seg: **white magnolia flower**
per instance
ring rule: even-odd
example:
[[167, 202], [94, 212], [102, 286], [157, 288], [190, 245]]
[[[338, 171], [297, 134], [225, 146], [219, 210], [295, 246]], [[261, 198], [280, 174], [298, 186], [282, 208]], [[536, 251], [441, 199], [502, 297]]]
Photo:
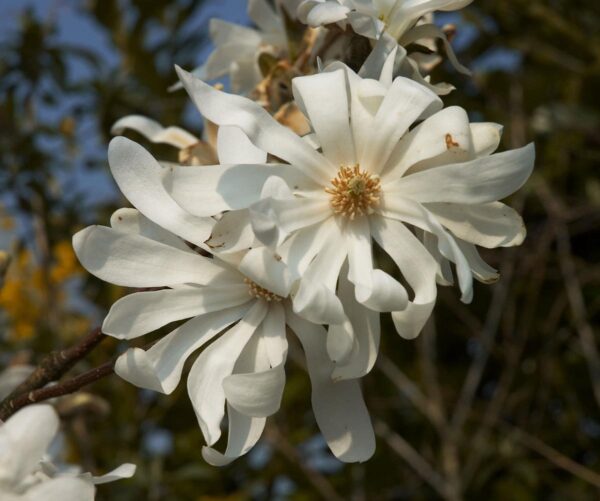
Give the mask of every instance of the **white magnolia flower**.
[[[226, 75], [230, 76], [232, 92], [243, 94], [249, 94], [263, 78], [259, 67], [258, 60], [260, 54], [268, 53], [278, 58], [287, 53], [287, 38], [282, 15], [265, 0], [248, 0], [248, 14], [250, 18], [256, 25], [257, 29], [247, 27], [231, 23], [215, 18], [211, 19], [209, 29], [211, 39], [216, 47], [204, 65], [193, 71], [195, 75], [206, 80], [212, 80]], [[286, 0], [283, 4], [290, 12], [294, 12], [299, 0]]]
[[74, 471], [62, 472], [47, 460], [46, 452], [58, 432], [59, 420], [52, 406], [41, 404], [25, 407], [16, 413], [4, 423], [0, 423], [0, 499], [8, 501], [92, 501], [95, 496], [95, 485], [131, 477], [135, 472], [135, 465], [125, 464], [102, 477], [94, 477], [88, 473], [80, 474]]
[[[435, 49], [435, 40], [439, 39], [443, 43], [450, 63], [459, 71], [467, 75], [471, 74], [469, 70], [459, 63], [445, 33], [433, 23], [433, 12], [458, 10], [470, 4], [472, 0], [304, 0], [298, 9], [298, 18], [313, 27], [336, 23], [344, 29], [348, 22], [355, 32], [377, 42], [369, 59], [384, 60], [393, 50], [397, 50], [394, 75], [408, 77], [428, 87], [439, 95], [445, 95], [455, 89], [448, 83], [431, 84], [427, 73], [441, 61], [439, 54], [426, 52]], [[413, 50], [409, 55], [405, 48], [413, 44], [423, 47], [426, 53]]]
[[336, 23], [340, 23], [344, 27], [345, 23], [349, 23], [355, 32], [368, 38], [377, 39], [385, 32], [398, 41], [407, 36], [409, 31], [416, 26], [420, 19], [436, 11], [452, 11], [461, 9], [470, 4], [473, 0], [303, 0], [298, 9], [298, 16], [301, 21], [314, 27]]
[[[472, 244], [493, 247], [519, 244], [524, 239], [524, 226], [518, 213], [498, 201], [519, 190], [533, 170], [534, 146], [493, 154], [500, 141], [500, 126], [490, 123], [470, 124], [465, 110], [454, 106], [443, 110], [441, 100], [425, 87], [401, 76], [392, 81], [387, 70], [380, 81], [361, 78], [341, 64], [338, 69], [293, 80], [295, 100], [311, 122], [314, 133], [304, 140], [277, 123], [262, 108], [246, 98], [220, 92], [182, 70], [179, 76], [201, 113], [215, 124], [240, 127], [255, 145], [290, 165], [227, 166], [217, 170], [183, 167], [173, 169], [168, 182], [171, 193], [180, 205], [199, 217], [227, 210], [251, 209], [254, 231], [262, 241], [275, 247], [298, 284], [292, 292], [295, 311], [316, 323], [342, 324], [338, 316], [345, 308], [336, 294], [338, 278], [346, 262], [356, 301], [374, 312], [391, 312], [398, 332], [406, 338], [416, 337], [431, 312], [436, 300], [436, 280], [440, 267], [409, 227], [425, 232], [433, 250], [455, 265], [463, 302], [472, 300], [472, 276], [488, 281], [489, 270], [480, 269], [480, 261]], [[328, 342], [331, 356], [342, 349], [341, 360], [356, 350], [356, 331], [339, 324], [329, 331]], [[412, 290], [411, 300], [401, 282], [374, 266], [373, 241], [393, 259]], [[284, 185], [275, 196], [263, 198], [264, 181], [274, 184], [273, 179]], [[342, 347], [339, 339], [347, 339]]]
[[[134, 339], [175, 321], [189, 319], [147, 350], [132, 348], [119, 358], [115, 370], [120, 376], [138, 386], [170, 394], [179, 383], [186, 359], [211, 341], [192, 366], [187, 382], [189, 395], [207, 443], [202, 456], [211, 464], [224, 465], [248, 451], [260, 437], [267, 417], [279, 408], [285, 379], [284, 366], [287, 354], [286, 325], [297, 335], [304, 349], [312, 385], [312, 403], [317, 422], [334, 454], [343, 461], [362, 461], [371, 456], [374, 449], [374, 436], [358, 381], [333, 382], [331, 377], [334, 367], [325, 350], [326, 335], [322, 327], [310, 323], [294, 313], [288, 298], [292, 285], [287, 269], [279, 257], [263, 246], [230, 253], [227, 261], [206, 257], [191, 249], [184, 240], [205, 249], [204, 218], [191, 216], [168, 197], [162, 168], [145, 149], [124, 138], [115, 138], [109, 149], [109, 160], [112, 172], [121, 189], [137, 208], [118, 210], [111, 219], [111, 227], [89, 227], [75, 235], [73, 241], [77, 256], [86, 269], [103, 280], [127, 287], [160, 289], [131, 294], [114, 304], [103, 325], [103, 333], [122, 339]], [[232, 232], [245, 239], [250, 226], [226, 214], [220, 220], [221, 233], [214, 232], [209, 243], [214, 249], [223, 245]], [[222, 454], [212, 447], [221, 436], [221, 423], [226, 408], [229, 421], [229, 439], [226, 451]], [[264, 164], [267, 155], [252, 158], [258, 151], [239, 148], [233, 153]], [[210, 172], [227, 167], [201, 167]]]

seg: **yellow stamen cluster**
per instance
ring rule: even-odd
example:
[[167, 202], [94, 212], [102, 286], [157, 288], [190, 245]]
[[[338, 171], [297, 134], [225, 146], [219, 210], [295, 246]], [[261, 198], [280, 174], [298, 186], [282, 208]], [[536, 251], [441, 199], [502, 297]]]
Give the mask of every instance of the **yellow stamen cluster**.
[[260, 286], [250, 279], [245, 277], [244, 281], [248, 286], [249, 290], [249, 294], [253, 297], [259, 299], [263, 299], [268, 302], [280, 302], [283, 298], [279, 296]]
[[331, 197], [331, 205], [335, 213], [344, 215], [348, 217], [352, 220], [357, 216], [368, 214], [372, 212], [372, 208], [378, 204], [380, 200], [381, 187], [379, 178], [361, 170], [358, 164], [352, 167], [342, 166], [339, 171], [337, 177], [331, 180], [332, 187], [325, 190]]

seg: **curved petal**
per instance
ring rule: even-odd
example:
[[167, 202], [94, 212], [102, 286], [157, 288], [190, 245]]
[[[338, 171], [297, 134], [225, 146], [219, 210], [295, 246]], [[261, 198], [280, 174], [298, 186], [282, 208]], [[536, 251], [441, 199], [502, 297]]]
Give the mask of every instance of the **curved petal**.
[[385, 272], [373, 268], [372, 244], [368, 217], [363, 217], [349, 223], [346, 229], [346, 233], [348, 241], [348, 255], [349, 269], [348, 278], [355, 286], [355, 295], [358, 302], [376, 311], [398, 311], [403, 309], [407, 306], [408, 296], [406, 290], [399, 282]]
[[296, 198], [281, 200], [271, 198], [265, 199], [253, 205], [250, 209], [250, 216], [255, 235], [264, 245], [278, 246], [293, 232], [312, 225], [319, 223], [332, 216], [332, 210], [329, 200], [324, 196], [310, 198]]
[[128, 295], [114, 303], [103, 323], [102, 329], [103, 333], [119, 339], [131, 339], [144, 335], [172, 322], [240, 305], [250, 300], [247, 285], [241, 282], [240, 276], [240, 284], [214, 286], [199, 288], [195, 287], [138, 292]]
[[259, 245], [252, 230], [249, 211], [246, 209], [226, 212], [215, 225], [210, 238], [206, 243], [213, 253], [226, 254], [240, 252]]
[[112, 140], [109, 146], [108, 158], [112, 174], [119, 187], [125, 196], [141, 213], [160, 226], [197, 245], [202, 246], [209, 236], [214, 221], [204, 218], [199, 218], [190, 214], [182, 209], [167, 192], [163, 184], [164, 170], [146, 149], [134, 142], [122, 137], [117, 137]]
[[373, 218], [373, 236], [386, 253], [390, 255], [414, 292], [414, 297], [406, 309], [400, 312], [393, 312], [392, 317], [398, 333], [407, 340], [417, 337], [432, 312], [437, 297], [436, 276], [438, 267], [436, 262], [412, 233], [399, 221], [385, 218]]
[[476, 159], [468, 162], [437, 167], [403, 177], [386, 186], [386, 194], [404, 197], [423, 203], [432, 202], [443, 202], [469, 204], [483, 204], [503, 199], [518, 190], [530, 176], [533, 169], [535, 153], [533, 143], [525, 147]]
[[288, 296], [292, 286], [292, 278], [287, 268], [279, 256], [270, 249], [266, 247], [259, 247], [248, 251], [243, 258], [239, 266], [239, 271], [254, 282], [271, 292], [279, 296], [284, 298]]
[[438, 96], [426, 88], [406, 78], [397, 77], [387, 91], [374, 120], [374, 126], [368, 131], [368, 135], [364, 142], [364, 148], [358, 162], [371, 173], [380, 173], [397, 143], [413, 123], [421, 117], [425, 118], [430, 114], [442, 108], [442, 103]]
[[202, 451], [202, 456], [205, 461], [213, 466], [226, 466], [239, 457], [245, 454], [254, 446], [261, 436], [265, 426], [266, 418], [262, 417], [251, 417], [241, 414], [227, 403], [228, 427], [228, 441], [225, 453], [222, 453], [211, 447], [207, 446], [203, 446]]
[[282, 364], [260, 372], [240, 374], [233, 374], [223, 379], [223, 387], [228, 403], [239, 412], [249, 417], [267, 417], [275, 413], [280, 408], [285, 382], [285, 372]]
[[76, 254], [83, 267], [100, 279], [114, 284], [130, 287], [155, 287], [170, 286], [187, 283], [208, 284], [215, 280], [231, 280], [233, 273], [215, 261], [196, 254], [185, 252], [138, 235], [124, 233], [110, 228], [99, 226], [91, 226], [80, 231], [73, 236], [73, 246]]
[[188, 379], [188, 392], [206, 442], [210, 446], [217, 442], [221, 434], [220, 424], [225, 412], [225, 395], [223, 384], [224, 379], [232, 373], [236, 362], [242, 351], [266, 315], [268, 308], [264, 301], [256, 301], [252, 307], [240, 321], [202, 352], [192, 366]]
[[[439, 250], [443, 256], [456, 264], [459, 285], [462, 293], [461, 300], [465, 303], [470, 303], [473, 297], [472, 274], [467, 261], [455, 240], [441, 225], [430, 212], [421, 205], [411, 200], [398, 197], [386, 197], [380, 207], [382, 215], [387, 218], [400, 220], [434, 234], [438, 239]], [[387, 248], [386, 252], [390, 252]]]
[[18, 411], [4, 423], [0, 425], [0, 442], [4, 447], [0, 447], [0, 483], [11, 485], [18, 483], [33, 472], [46, 453], [59, 428], [59, 418], [55, 411], [50, 405], [42, 404], [26, 406]]
[[326, 1], [319, 4], [315, 4], [306, 16], [306, 23], [312, 27], [317, 27], [341, 21], [345, 19], [350, 10], [348, 7], [341, 5], [337, 2], [333, 1]]
[[137, 234], [189, 253], [194, 253], [186, 243], [179, 237], [157, 225], [141, 214], [137, 209], [131, 208], [122, 208], [113, 213], [110, 220], [110, 225], [113, 229], [129, 233]]
[[93, 476], [92, 481], [94, 485], [99, 485], [119, 480], [133, 477], [136, 471], [136, 464], [126, 463], [103, 475], [99, 476]]
[[333, 381], [331, 375], [335, 366], [328, 358], [325, 344], [326, 334], [322, 327], [303, 320], [289, 310], [286, 314], [288, 324], [298, 337], [303, 347], [307, 361], [307, 365], [312, 387], [312, 405], [317, 423], [334, 455], [343, 462], [362, 462], [370, 458], [375, 451], [375, 440], [370, 418], [361, 393], [359, 380]]
[[473, 244], [457, 239], [457, 243], [468, 262], [473, 274], [478, 281], [487, 284], [498, 282], [500, 275], [496, 269], [488, 265], [481, 257], [475, 246]]
[[[312, 127], [316, 134], [325, 156], [334, 166], [349, 165], [354, 165], [356, 161], [353, 138], [349, 121], [349, 104], [347, 92], [347, 83], [345, 70], [341, 70], [294, 78], [292, 84], [295, 101], [309, 118]], [[331, 170], [331, 177], [335, 176], [336, 168]]]
[[402, 177], [407, 171], [425, 160], [429, 160], [428, 164], [434, 161], [433, 165], [441, 165], [467, 161], [471, 158], [471, 130], [468, 116], [465, 110], [457, 106], [453, 106], [442, 110], [430, 117], [406, 134], [398, 143], [394, 149], [387, 163], [382, 177], [384, 189], [386, 184]]
[[146, 351], [139, 348], [131, 348], [117, 359], [115, 371], [120, 377], [137, 386], [167, 394], [171, 393], [179, 383], [185, 362], [190, 355], [228, 326], [246, 314], [251, 303], [193, 318], [161, 339], [154, 345]]
[[526, 229], [522, 218], [515, 210], [500, 202], [493, 202], [487, 204], [473, 205], [436, 203], [426, 204], [426, 208], [434, 214], [439, 222], [459, 238], [466, 241], [486, 248], [507, 247], [521, 245], [526, 235]]
[[379, 38], [385, 29], [385, 23], [379, 19], [375, 17], [358, 12], [350, 12], [347, 16], [348, 20], [353, 28], [354, 32], [367, 38], [375, 40]]
[[237, 127], [230, 127], [224, 126], [218, 128], [217, 145], [217, 151], [220, 164], [265, 164], [267, 161], [267, 154], [252, 144], [244, 132]]
[[142, 135], [152, 142], [168, 144], [181, 149], [192, 146], [200, 141], [195, 136], [183, 129], [178, 127], [172, 126], [165, 128], [158, 122], [142, 115], [128, 115], [118, 120], [111, 128], [111, 134], [116, 135], [121, 135], [125, 130], [130, 129]]
[[196, 216], [206, 216], [218, 214], [222, 211], [244, 209], [261, 199], [263, 187], [268, 179], [273, 176], [280, 177], [291, 187], [295, 189], [314, 189], [314, 184], [297, 169], [289, 165], [266, 164], [238, 164], [236, 165], [175, 167], [166, 180], [170, 194], [179, 205]]
[[377, 358], [380, 336], [380, 317], [379, 313], [365, 307], [355, 300], [353, 285], [347, 278], [346, 273], [342, 272], [339, 282], [338, 294], [355, 332], [355, 348], [346, 362], [342, 364], [337, 364], [332, 374], [333, 380], [352, 379], [361, 377], [370, 372]]
[[503, 130], [503, 126], [495, 123], [472, 123], [470, 125], [474, 151], [477, 157], [481, 157], [491, 155], [499, 146]]
[[325, 157], [311, 148], [302, 138], [286, 127], [280, 124], [265, 110], [258, 104], [243, 97], [224, 93], [217, 90], [176, 66], [180, 78], [188, 92], [203, 116], [220, 126], [229, 125], [238, 126], [258, 148], [301, 168], [304, 173], [318, 183], [324, 183], [329, 181], [330, 173], [333, 169]]

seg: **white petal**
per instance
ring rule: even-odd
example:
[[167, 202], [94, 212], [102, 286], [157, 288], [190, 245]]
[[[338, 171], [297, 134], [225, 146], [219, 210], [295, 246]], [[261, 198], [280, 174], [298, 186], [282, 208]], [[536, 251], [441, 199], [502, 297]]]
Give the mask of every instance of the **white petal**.
[[202, 352], [193, 365], [188, 378], [188, 392], [206, 442], [210, 446], [217, 442], [221, 434], [220, 424], [225, 412], [225, 393], [223, 387], [223, 380], [232, 373], [235, 364], [244, 347], [267, 313], [266, 303], [257, 300], [250, 310], [238, 323]]
[[[336, 71], [301, 77], [294, 78], [292, 82], [293, 91], [296, 102], [308, 117], [326, 158], [335, 166], [346, 165], [354, 165], [356, 161], [353, 138], [350, 127], [349, 118], [349, 106], [345, 71], [340, 69]], [[331, 178], [336, 171], [333, 168]]]
[[267, 417], [275, 413], [280, 408], [285, 382], [285, 372], [282, 364], [264, 371], [241, 374], [232, 374], [224, 379], [223, 386], [228, 403], [239, 412], [247, 416], [256, 417]]
[[385, 24], [380, 19], [357, 12], [350, 12], [347, 17], [354, 31], [358, 34], [370, 39], [374, 40], [379, 38], [385, 28]]
[[518, 190], [528, 179], [533, 169], [535, 153], [533, 143], [525, 147], [476, 159], [468, 162], [437, 167], [403, 177], [386, 187], [386, 193], [409, 198], [423, 203], [428, 202], [443, 202], [471, 204], [482, 204], [503, 199]]
[[95, 497], [95, 488], [93, 484], [82, 479], [69, 477], [59, 477], [44, 482], [32, 487], [20, 498], [24, 501], [93, 501]]
[[237, 42], [239, 45], [248, 47], [257, 46], [261, 43], [261, 38], [259, 33], [255, 30], [246, 26], [228, 22], [217, 18], [213, 18], [210, 20], [209, 29], [211, 38], [213, 42], [217, 47], [229, 43]]
[[267, 154], [253, 145], [243, 131], [237, 127], [229, 127], [225, 126], [218, 129], [217, 144], [217, 150], [220, 164], [265, 164], [267, 161]]
[[138, 235], [124, 233], [110, 228], [99, 226], [91, 226], [73, 235], [73, 247], [80, 262], [90, 273], [107, 282], [128, 287], [153, 287], [170, 286], [187, 283], [206, 284], [218, 279], [230, 281], [232, 273], [217, 262], [199, 255], [182, 251]]
[[515, 210], [500, 202], [493, 202], [488, 204], [474, 205], [435, 203], [426, 204], [426, 208], [434, 214], [440, 223], [460, 239], [486, 248], [507, 247], [521, 245], [526, 235], [526, 229], [521, 217]]
[[316, 420], [331, 450], [338, 459], [345, 462], [354, 462], [365, 461], [371, 457], [375, 449], [375, 440], [370, 418], [362, 397], [359, 380], [352, 380], [335, 382], [330, 378], [335, 365], [328, 358], [325, 345], [326, 333], [322, 327], [305, 321], [292, 313], [287, 313], [288, 324], [299, 338], [306, 355], [308, 369], [312, 387], [312, 405]]
[[272, 176], [281, 177], [290, 186], [308, 190], [314, 188], [314, 184], [309, 180], [297, 169], [291, 166], [271, 164], [240, 165], [204, 166], [195, 167], [187, 166], [173, 169], [166, 181], [169, 191], [178, 204], [193, 214], [200, 216], [214, 215], [227, 210], [235, 210], [248, 208], [252, 204], [260, 200], [264, 184]]
[[141, 213], [160, 226], [197, 245], [202, 245], [209, 236], [214, 222], [209, 219], [196, 217], [183, 210], [166, 191], [162, 181], [164, 174], [164, 170], [146, 149], [134, 142], [122, 137], [117, 137], [110, 142], [108, 155], [111, 171], [119, 187], [125, 196]]
[[275, 32], [283, 30], [283, 25], [281, 20], [273, 9], [266, 0], [248, 0], [248, 12], [249, 16], [263, 32]]
[[302, 138], [286, 127], [280, 124], [265, 110], [258, 104], [243, 97], [224, 93], [217, 90], [186, 72], [176, 67], [180, 78], [201, 113], [210, 121], [220, 126], [229, 125], [240, 127], [246, 134], [252, 143], [259, 148], [294, 165], [301, 167], [304, 173], [318, 183], [324, 183], [329, 181], [330, 173], [334, 168], [322, 155], [311, 148]]
[[[429, 232], [437, 236], [438, 240], [439, 249], [442, 255], [456, 264], [459, 284], [462, 293], [461, 300], [466, 303], [471, 303], [473, 294], [472, 281], [472, 275], [467, 261], [455, 240], [441, 225], [430, 212], [421, 205], [411, 200], [398, 197], [389, 197], [386, 195], [380, 207], [382, 215], [388, 218], [400, 220]], [[387, 248], [386, 252], [391, 252]]]
[[349, 358], [356, 347], [356, 335], [352, 323], [347, 317], [342, 324], [329, 325], [327, 332], [326, 348], [329, 358], [338, 366], [345, 363]]
[[249, 212], [246, 208], [242, 210], [230, 211], [225, 213], [215, 225], [212, 232], [211, 237], [207, 242], [208, 247], [214, 252], [221, 254], [226, 254], [239, 252], [257, 246], [257, 241], [252, 229]]
[[118, 120], [111, 128], [111, 134], [116, 135], [121, 135], [125, 130], [130, 129], [135, 131], [142, 135], [152, 142], [157, 143], [163, 143], [171, 145], [181, 149], [194, 145], [200, 140], [193, 135], [182, 128], [172, 126], [165, 128], [159, 123], [147, 117], [140, 115], [128, 115]]
[[431, 91], [409, 79], [397, 77], [387, 92], [375, 117], [374, 124], [364, 142], [364, 149], [359, 160], [362, 167], [374, 173], [379, 173], [383, 168], [396, 144], [414, 122], [420, 117], [426, 118], [430, 114], [442, 108], [441, 100]]
[[253, 205], [250, 210], [250, 215], [254, 232], [257, 238], [266, 245], [279, 246], [289, 235], [298, 230], [321, 222], [330, 217], [332, 212], [329, 200], [324, 196], [312, 198], [296, 198], [285, 200], [265, 199]]
[[153, 331], [172, 322], [215, 311], [221, 310], [242, 304], [250, 300], [247, 285], [241, 282], [238, 284], [197, 288], [196, 287], [139, 292], [128, 295], [114, 303], [104, 321], [102, 328], [103, 333], [119, 339], [132, 339]]
[[262, 434], [267, 419], [263, 417], [258, 418], [246, 416], [237, 411], [229, 405], [227, 405], [228, 423], [228, 442], [226, 450], [224, 454], [211, 447], [205, 446], [202, 449], [202, 456], [206, 462], [214, 466], [226, 466], [239, 457], [247, 453], [256, 443]]
[[380, 317], [379, 313], [365, 307], [355, 300], [353, 285], [347, 278], [346, 273], [342, 272], [339, 282], [338, 294], [354, 330], [356, 345], [348, 361], [341, 365], [337, 364], [332, 375], [334, 380], [359, 378], [370, 372], [377, 358], [380, 336]]
[[[384, 34], [384, 36], [380, 37], [375, 44], [372, 50], [359, 71], [360, 77], [379, 80], [382, 75], [382, 72], [387, 62], [391, 59], [392, 71], [397, 53], [399, 58], [403, 58], [407, 55], [404, 48], [398, 45], [397, 41], [388, 35]], [[392, 79], [388, 77], [382, 81], [386, 88], [392, 85]]]
[[17, 484], [33, 471], [46, 453], [59, 428], [59, 419], [54, 409], [50, 405], [40, 404], [25, 407], [18, 411], [3, 424], [0, 424], [1, 445], [0, 452], [0, 484], [12, 485]]
[[427, 160], [426, 166], [434, 166], [468, 161], [472, 156], [471, 131], [467, 114], [465, 110], [459, 107], [454, 106], [441, 110], [417, 126], [402, 138], [393, 151], [387, 163], [383, 176], [384, 184], [396, 179], [401, 178], [407, 170], [415, 166], [419, 166], [422, 161]]
[[269, 311], [259, 328], [260, 338], [263, 344], [267, 359], [270, 367], [274, 367], [284, 363], [287, 356], [288, 344], [286, 336], [285, 321], [285, 313], [281, 303], [274, 303], [269, 306]]
[[406, 307], [408, 299], [407, 292], [399, 282], [385, 272], [373, 269], [372, 244], [368, 217], [362, 217], [348, 224], [346, 231], [346, 237], [348, 241], [348, 253], [349, 269], [348, 278], [355, 286], [355, 295], [358, 302], [376, 311], [399, 311]]
[[292, 278], [286, 266], [282, 261], [280, 256], [276, 255], [273, 250], [266, 247], [259, 247], [248, 251], [242, 260], [239, 267], [240, 272], [253, 281], [262, 287], [284, 298], [288, 296], [292, 285]]
[[390, 255], [413, 290], [415, 296], [404, 311], [391, 313], [398, 333], [403, 337], [409, 339], [415, 338], [420, 332], [431, 313], [435, 304], [437, 292], [436, 283], [437, 264], [418, 240], [401, 222], [382, 218], [373, 218], [373, 236], [384, 250]]
[[436, 282], [440, 285], [446, 286], [453, 285], [454, 279], [452, 269], [448, 260], [440, 253], [439, 249], [438, 238], [434, 235], [425, 231], [419, 230], [421, 233], [420, 239], [421, 237], [423, 244], [427, 250], [436, 261], [439, 268], [436, 277]]
[[487, 284], [495, 283], [499, 280], [500, 276], [497, 270], [487, 264], [481, 257], [475, 246], [473, 244], [457, 239], [457, 242], [469, 264], [474, 276], [481, 282]]
[[312, 27], [317, 27], [337, 22], [345, 19], [350, 10], [350, 9], [334, 1], [327, 1], [321, 4], [315, 4], [306, 16], [306, 23]]
[[157, 225], [141, 214], [137, 209], [131, 208], [122, 208], [114, 212], [111, 217], [110, 223], [111, 227], [117, 230], [129, 233], [137, 234], [189, 253], [194, 253], [186, 243], [179, 237]]
[[135, 473], [136, 469], [136, 465], [129, 463], [125, 463], [111, 471], [101, 476], [96, 476], [92, 477], [92, 481], [94, 485], [99, 485], [119, 480], [133, 477]]
[[503, 126], [495, 123], [472, 123], [470, 125], [474, 151], [477, 157], [488, 156], [497, 150], [502, 136]]
[[118, 358], [115, 367], [115, 372], [121, 377], [136, 386], [168, 394], [174, 390], [179, 382], [186, 359], [196, 350], [209, 341], [221, 331], [242, 317], [248, 311], [249, 304], [196, 317], [174, 330], [146, 351], [139, 348], [130, 349]]

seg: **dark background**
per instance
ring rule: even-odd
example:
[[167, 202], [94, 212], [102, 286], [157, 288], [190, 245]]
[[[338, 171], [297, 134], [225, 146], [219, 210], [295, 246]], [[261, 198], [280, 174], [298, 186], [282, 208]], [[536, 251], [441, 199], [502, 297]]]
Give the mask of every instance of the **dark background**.
[[[459, 88], [444, 101], [466, 107], [474, 121], [494, 121], [506, 125], [502, 148], [517, 147], [534, 140], [537, 151], [536, 169], [530, 182], [509, 203], [524, 214], [529, 236], [521, 248], [486, 251], [483, 256], [503, 273], [500, 282], [492, 286], [477, 285], [473, 305], [461, 305], [456, 289], [441, 288], [434, 317], [417, 341], [402, 341], [384, 318], [381, 354], [374, 371], [364, 379], [364, 390], [378, 435], [377, 454], [366, 464], [344, 465], [333, 458], [318, 433], [310, 410], [308, 380], [303, 370], [290, 359], [284, 405], [253, 452], [223, 470], [205, 465], [200, 454], [203, 441], [183, 385], [170, 397], [141, 391], [113, 377], [90, 387], [87, 393], [58, 403], [65, 422], [65, 458], [101, 473], [125, 461], [139, 464], [136, 478], [100, 487], [98, 499], [115, 500], [309, 499], [400, 500], [457, 499], [452, 490], [460, 490], [466, 500], [594, 500], [600, 498], [600, 361], [596, 325], [599, 311], [600, 161], [600, 10], [597, 0], [477, 0], [459, 15], [440, 16], [438, 23], [454, 22], [459, 26], [455, 46], [461, 62], [475, 70], [471, 80], [443, 66], [435, 71], [433, 81], [447, 80]], [[94, 280], [79, 268], [70, 248], [70, 235], [89, 223], [106, 224], [111, 211], [124, 203], [108, 174], [106, 154], [110, 125], [125, 114], [138, 113], [200, 133], [201, 121], [183, 92], [169, 93], [165, 89], [175, 81], [174, 62], [191, 70], [210, 52], [206, 23], [212, 15], [248, 24], [244, 1], [106, 0], [2, 0], [0, 12], [0, 245], [12, 259], [0, 295], [0, 367], [25, 362], [35, 363], [44, 352], [73, 342], [99, 323], [109, 307], [126, 290]], [[81, 371], [105, 361], [122, 348], [111, 339], [74, 370]], [[162, 156], [170, 152], [153, 147]]]

